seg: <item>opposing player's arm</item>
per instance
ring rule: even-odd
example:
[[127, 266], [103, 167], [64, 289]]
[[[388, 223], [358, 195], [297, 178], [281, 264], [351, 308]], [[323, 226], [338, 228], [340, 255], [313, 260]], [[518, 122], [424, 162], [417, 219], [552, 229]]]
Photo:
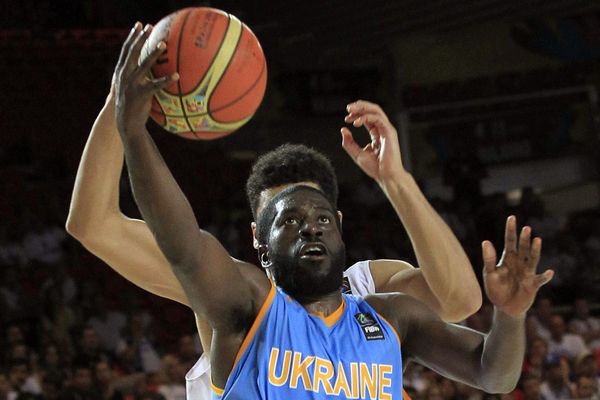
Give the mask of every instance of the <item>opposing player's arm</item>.
[[67, 231], [78, 240], [91, 252], [128, 280], [151, 293], [189, 305], [189, 301], [147, 226], [143, 221], [129, 218], [122, 214], [119, 207], [119, 183], [123, 162], [123, 147], [116, 128], [114, 91], [112, 89], [92, 128], [79, 165], [72, 195], [66, 227]]
[[[413, 290], [412, 294], [426, 301], [447, 321], [460, 321], [478, 310], [482, 301], [481, 292], [471, 264], [462, 247], [450, 229], [429, 203], [411, 175], [404, 169], [396, 130], [378, 105], [361, 100], [349, 105], [345, 121], [357, 127], [365, 126], [369, 133], [371, 142], [362, 148], [355, 142], [349, 129], [342, 127], [343, 147], [361, 169], [378, 182], [401, 220], [409, 236], [417, 258], [420, 273], [427, 286], [421, 285], [421, 290]], [[406, 291], [403, 278], [409, 276], [400, 270], [400, 275], [395, 279], [387, 279], [386, 291]]]
[[149, 113], [152, 96], [156, 91], [172, 83], [178, 76], [167, 76], [151, 80], [147, 78], [148, 70], [165, 48], [162, 42], [140, 66], [137, 61], [143, 44], [151, 29], [145, 29], [141, 32], [134, 31], [126, 41], [116, 69], [116, 122], [123, 144], [134, 196], [144, 219], [182, 286], [193, 310], [206, 317], [213, 327], [221, 332], [239, 333], [244, 332], [266, 295], [269, 287], [267, 277], [252, 285], [239, 271], [235, 262], [215, 237], [206, 231], [200, 230], [191, 207], [159, 153], [145, 126]]

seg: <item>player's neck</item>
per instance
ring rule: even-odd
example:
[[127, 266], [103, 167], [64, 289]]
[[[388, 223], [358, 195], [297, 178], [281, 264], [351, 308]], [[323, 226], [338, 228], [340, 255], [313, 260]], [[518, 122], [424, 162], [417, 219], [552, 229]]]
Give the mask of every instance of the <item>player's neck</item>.
[[321, 315], [326, 317], [335, 312], [339, 308], [342, 303], [342, 296], [340, 291], [338, 290], [322, 296], [311, 298], [295, 298], [310, 314]]

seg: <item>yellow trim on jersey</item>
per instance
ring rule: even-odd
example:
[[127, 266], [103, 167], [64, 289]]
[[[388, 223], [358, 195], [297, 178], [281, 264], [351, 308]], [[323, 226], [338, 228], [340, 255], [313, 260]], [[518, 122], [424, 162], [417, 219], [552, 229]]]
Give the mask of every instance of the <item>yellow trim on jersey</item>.
[[[270, 281], [271, 286], [270, 290], [253, 323], [250, 329], [246, 335], [237, 353], [232, 366], [231, 371], [233, 370], [246, 349], [253, 338], [258, 328], [259, 327], [275, 297], [276, 292], [276, 288], [273, 282]], [[211, 378], [211, 387], [218, 395], [222, 395], [224, 391], [224, 388], [222, 389], [215, 385], [214, 384]]]

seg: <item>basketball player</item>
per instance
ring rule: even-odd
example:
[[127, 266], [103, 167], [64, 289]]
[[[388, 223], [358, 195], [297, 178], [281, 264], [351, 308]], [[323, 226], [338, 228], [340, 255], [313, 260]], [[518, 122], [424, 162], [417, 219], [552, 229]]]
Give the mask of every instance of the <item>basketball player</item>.
[[[306, 185], [296, 185], [282, 190], [266, 204], [257, 222], [258, 249], [261, 266], [269, 271], [273, 282], [257, 269], [232, 258], [215, 237], [199, 228], [191, 207], [165, 164], [145, 127], [153, 93], [177, 79], [176, 75], [149, 80], [145, 76], [165, 45], [161, 44], [141, 66], [137, 62], [146, 34], [133, 33], [126, 42], [115, 73], [116, 117], [135, 198], [142, 214], [186, 294], [195, 313], [206, 318], [213, 330], [211, 353], [211, 380], [215, 399], [263, 399], [370, 398], [389, 399], [402, 394], [402, 363], [410, 357], [446, 376], [490, 392], [508, 392], [514, 388], [520, 375], [525, 343], [525, 315], [540, 287], [552, 278], [552, 270], [536, 276], [535, 272], [541, 249], [541, 239], [531, 239], [531, 228], [525, 227], [517, 240], [515, 217], [507, 219], [504, 254], [497, 267], [494, 247], [487, 241], [483, 243], [485, 292], [495, 307], [491, 331], [485, 334], [444, 322], [421, 302], [402, 294], [369, 295], [364, 298], [345, 295], [340, 292], [345, 259], [345, 247], [341, 237], [341, 221], [334, 205], [320, 190]], [[349, 105], [347, 120], [368, 129], [372, 139], [371, 145], [362, 149], [352, 142], [350, 130], [344, 128], [343, 133], [349, 154], [375, 178], [390, 199], [396, 199], [405, 188], [406, 174], [402, 166], [397, 138], [386, 119], [363, 101]]]
[[[120, 213], [118, 206], [118, 183], [122, 165], [123, 151], [116, 129], [114, 115], [114, 93], [112, 89], [108, 100], [95, 123], [82, 158], [69, 215], [68, 228], [87, 248], [132, 282], [153, 293], [191, 305], [144, 222], [128, 219]], [[471, 266], [462, 249], [450, 231], [425, 200], [414, 181], [410, 180], [408, 189], [401, 199], [416, 205], [402, 219], [411, 237], [421, 268], [415, 269], [401, 261], [380, 260], [360, 263], [350, 268], [349, 280], [354, 290], [362, 290], [359, 294], [364, 295], [369, 292], [404, 291], [420, 299], [449, 321], [461, 320], [479, 308], [481, 297]], [[265, 202], [288, 184], [300, 182], [310, 183], [328, 193], [328, 197], [337, 197], [337, 188], [332, 168], [324, 157], [305, 148], [289, 146], [276, 152], [258, 162], [249, 183], [249, 197], [256, 221]], [[200, 394], [202, 384], [207, 382], [207, 361], [211, 329], [202, 319], [197, 318], [202, 340], [206, 353], [189, 374], [188, 388], [192, 390], [188, 398], [204, 398]], [[277, 172], [272, 180], [263, 177], [264, 169], [279, 165], [281, 160], [296, 157], [298, 175], [280, 177]], [[424, 237], [440, 244], [430, 252], [428, 242], [419, 238]], [[353, 150], [351, 138], [346, 135], [345, 149]], [[134, 31], [137, 35], [141, 30], [138, 24]], [[194, 385], [199, 385], [200, 389], [194, 394]]]

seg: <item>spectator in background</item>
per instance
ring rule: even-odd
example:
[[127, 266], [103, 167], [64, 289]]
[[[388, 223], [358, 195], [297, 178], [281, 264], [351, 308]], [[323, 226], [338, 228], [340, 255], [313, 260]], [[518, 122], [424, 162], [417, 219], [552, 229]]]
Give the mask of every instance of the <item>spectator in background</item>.
[[541, 387], [541, 379], [539, 375], [526, 373], [522, 375], [520, 380], [519, 387], [515, 395], [515, 400], [547, 400], [542, 396]]
[[196, 348], [196, 344], [193, 335], [182, 335], [179, 340], [178, 347], [177, 356], [180, 362], [183, 366], [185, 371], [189, 371], [198, 360], [202, 352], [198, 352]]
[[573, 304], [574, 314], [573, 318], [569, 322], [569, 331], [574, 334], [580, 335], [584, 340], [590, 349], [600, 349], [600, 319], [593, 317], [590, 313], [589, 305], [587, 299], [583, 298], [576, 298]]
[[88, 366], [94, 365], [100, 361], [110, 361], [111, 357], [99, 348], [99, 343], [97, 335], [94, 329], [89, 326], [85, 326], [82, 330], [80, 335], [79, 348], [74, 361], [77, 365]]
[[543, 338], [537, 337], [529, 340], [524, 361], [523, 369], [523, 373], [527, 375], [533, 375], [540, 378], [543, 376], [544, 366], [544, 361], [548, 355], [548, 343]]
[[66, 386], [59, 396], [61, 400], [101, 400], [101, 397], [97, 390], [93, 389], [92, 372], [88, 364], [76, 364], [73, 369], [73, 376], [70, 382]]
[[44, 224], [42, 216], [35, 216], [30, 213], [26, 213], [25, 218], [29, 231], [25, 235], [23, 242], [23, 246], [27, 259], [31, 262], [36, 262], [43, 265], [55, 265], [64, 261], [64, 253], [63, 244], [67, 237], [65, 230], [57, 224]]
[[598, 392], [597, 387], [595, 382], [592, 378], [582, 375], [576, 378], [574, 385], [573, 392], [573, 396], [575, 399], [598, 400]]
[[584, 352], [577, 357], [575, 361], [573, 369], [576, 376], [585, 376], [593, 380], [595, 384], [597, 394], [600, 398], [600, 377], [598, 374], [598, 366], [595, 355], [590, 352]]
[[37, 378], [31, 373], [29, 360], [22, 358], [18, 359], [12, 359], [8, 361], [8, 380], [12, 390], [17, 394], [26, 393], [37, 395], [41, 393], [41, 385]]
[[0, 372], [0, 400], [12, 400], [15, 396], [16, 398], [16, 393], [12, 390], [11, 386], [7, 377], [4, 373]]
[[569, 380], [569, 366], [568, 362], [557, 354], [550, 354], [544, 363], [544, 379], [540, 387], [540, 390], [544, 400], [567, 400], [572, 399], [572, 395]]
[[65, 379], [65, 375], [57, 372], [49, 372], [44, 375], [42, 379], [42, 392], [41, 397], [45, 400], [55, 400], [59, 399], [60, 394], [63, 389], [63, 383]]
[[537, 299], [533, 308], [533, 312], [528, 317], [528, 324], [531, 329], [528, 334], [550, 340], [551, 335], [550, 332], [550, 321], [553, 314], [553, 305], [551, 299], [547, 297], [540, 296]]
[[97, 292], [92, 301], [92, 309], [90, 313], [91, 317], [87, 321], [87, 325], [93, 327], [98, 336], [100, 349], [101, 348], [111, 354], [115, 354], [117, 347], [122, 340], [121, 334], [127, 323], [127, 319], [122, 312], [115, 310], [109, 310], [106, 305], [106, 300], [103, 294]]
[[156, 372], [160, 370], [160, 361], [159, 354], [153, 342], [148, 333], [148, 330], [144, 323], [144, 314], [138, 312], [130, 317], [122, 339], [117, 347], [117, 355], [123, 368], [127, 372]]
[[116, 379], [115, 371], [111, 367], [109, 363], [104, 361], [101, 361], [95, 364], [94, 373], [94, 390], [99, 393], [102, 400], [123, 400], [123, 394], [115, 388]]
[[162, 381], [158, 388], [158, 392], [167, 400], [186, 400], [185, 376], [186, 370], [177, 357], [170, 355], [163, 357], [161, 364], [161, 379]]
[[568, 359], [570, 361], [575, 359], [578, 355], [588, 351], [587, 346], [580, 335], [566, 333], [566, 326], [563, 317], [558, 314], [553, 314], [550, 320], [550, 330], [551, 336], [548, 342], [549, 348], [549, 353], [553, 354], [557, 354]]

